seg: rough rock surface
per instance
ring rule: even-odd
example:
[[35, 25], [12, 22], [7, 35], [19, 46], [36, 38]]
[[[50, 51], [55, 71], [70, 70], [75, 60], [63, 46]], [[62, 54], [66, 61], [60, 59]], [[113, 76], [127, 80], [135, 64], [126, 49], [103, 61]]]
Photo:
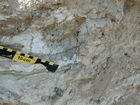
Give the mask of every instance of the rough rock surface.
[[0, 105], [140, 105], [140, 28], [140, 0], [0, 0], [0, 45], [12, 48], [47, 60], [52, 61], [60, 65], [58, 70], [54, 73], [49, 72], [41, 65], [28, 65], [19, 63], [6, 58], [0, 57]]

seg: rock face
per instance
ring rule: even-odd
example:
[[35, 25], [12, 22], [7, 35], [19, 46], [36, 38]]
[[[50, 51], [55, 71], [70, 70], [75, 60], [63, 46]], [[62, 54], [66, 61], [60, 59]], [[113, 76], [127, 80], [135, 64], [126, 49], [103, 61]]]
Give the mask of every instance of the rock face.
[[140, 105], [140, 26], [140, 0], [0, 0], [0, 45], [7, 47], [35, 56], [54, 62], [60, 65], [58, 70], [54, 73], [49, 72], [41, 65], [28, 65], [13, 61], [6, 58], [0, 57], [0, 105], [74, 105]]

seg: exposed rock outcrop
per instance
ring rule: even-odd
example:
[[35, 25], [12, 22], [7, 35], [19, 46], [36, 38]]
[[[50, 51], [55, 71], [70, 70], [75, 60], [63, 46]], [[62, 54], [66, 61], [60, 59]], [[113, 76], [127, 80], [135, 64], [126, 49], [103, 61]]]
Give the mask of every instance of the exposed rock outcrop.
[[12, 48], [47, 60], [52, 61], [60, 65], [58, 70], [54, 73], [49, 72], [41, 65], [28, 65], [17, 62], [1, 57], [0, 58], [0, 101], [2, 105], [12, 105], [16, 103], [18, 105], [67, 105], [139, 105], [140, 101], [140, 48], [140, 0], [0, 0], [0, 45]]

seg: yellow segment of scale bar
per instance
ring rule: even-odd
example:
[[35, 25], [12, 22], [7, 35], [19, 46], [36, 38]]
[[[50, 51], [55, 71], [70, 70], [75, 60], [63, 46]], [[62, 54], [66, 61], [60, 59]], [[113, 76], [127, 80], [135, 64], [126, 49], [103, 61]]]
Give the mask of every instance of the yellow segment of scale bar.
[[35, 58], [29, 58], [29, 55], [24, 54], [26, 55], [24, 56], [20, 55], [21, 53], [20, 52], [16, 52], [16, 53], [13, 58], [14, 61], [23, 62], [21, 63], [30, 64], [35, 64], [35, 63], [38, 58], [34, 57]]

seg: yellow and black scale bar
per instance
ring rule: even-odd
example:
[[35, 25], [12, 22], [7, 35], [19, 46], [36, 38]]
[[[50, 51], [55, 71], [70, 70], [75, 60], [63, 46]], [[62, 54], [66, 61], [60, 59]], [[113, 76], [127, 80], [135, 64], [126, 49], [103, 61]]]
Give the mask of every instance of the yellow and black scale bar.
[[40, 63], [44, 65], [48, 70], [48, 71], [55, 72], [57, 69], [59, 65], [52, 63], [54, 62], [49, 62], [43, 59], [40, 59], [36, 57], [31, 56], [27, 54], [22, 53], [18, 51], [15, 51], [9, 48], [6, 48], [2, 46], [0, 46], [0, 56], [1, 56], [11, 59], [15, 61], [20, 62], [27, 64], [33, 64]]

